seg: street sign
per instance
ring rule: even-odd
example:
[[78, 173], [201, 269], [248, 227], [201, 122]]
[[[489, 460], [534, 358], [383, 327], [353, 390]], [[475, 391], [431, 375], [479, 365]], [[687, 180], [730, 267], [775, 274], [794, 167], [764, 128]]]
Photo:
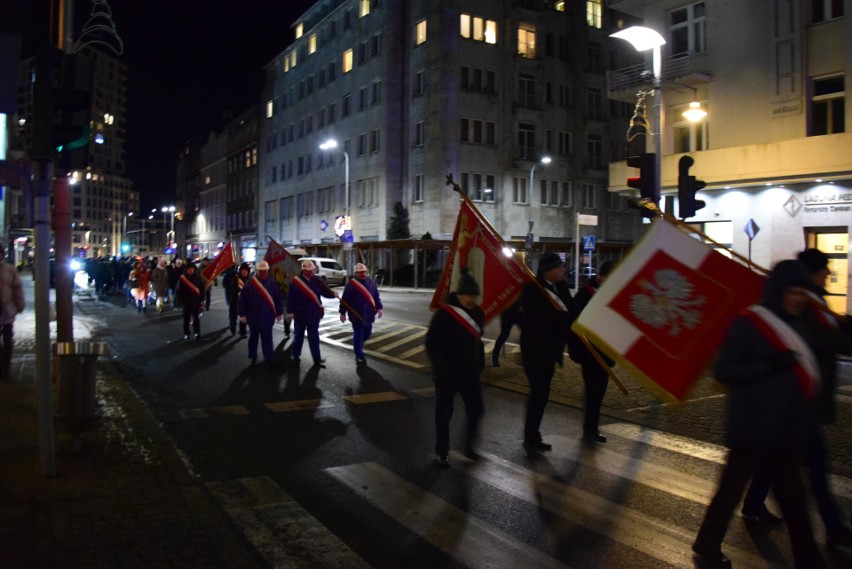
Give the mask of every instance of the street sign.
[[744, 229], [745, 232], [748, 236], [750, 240], [754, 239], [760, 230], [759, 226], [756, 223], [753, 219], [750, 219], [746, 225]]
[[591, 251], [595, 250], [596, 246], [596, 239], [594, 235], [583, 236], [583, 249], [586, 251]]
[[325, 232], [327, 229], [329, 225], [327, 221], [324, 219], [323, 218], [320, 222], [320, 228], [322, 232]]
[[598, 216], [596, 215], [581, 214], [577, 214], [577, 225], [598, 226]]
[[342, 237], [342, 241], [345, 243], [353, 243], [354, 241], [354, 234], [352, 230], [346, 229], [348, 230], [344, 230]]

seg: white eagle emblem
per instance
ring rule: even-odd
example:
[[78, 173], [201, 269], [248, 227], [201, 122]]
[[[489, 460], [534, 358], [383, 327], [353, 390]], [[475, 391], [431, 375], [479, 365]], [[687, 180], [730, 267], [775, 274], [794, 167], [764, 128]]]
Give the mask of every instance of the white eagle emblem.
[[679, 336], [683, 328], [691, 330], [700, 325], [702, 312], [699, 308], [706, 303], [706, 296], [695, 296], [695, 287], [684, 275], [673, 269], [661, 269], [654, 272], [652, 281], [644, 278], [636, 284], [645, 291], [630, 297], [630, 311], [636, 318], [654, 328], [669, 327], [668, 336]]

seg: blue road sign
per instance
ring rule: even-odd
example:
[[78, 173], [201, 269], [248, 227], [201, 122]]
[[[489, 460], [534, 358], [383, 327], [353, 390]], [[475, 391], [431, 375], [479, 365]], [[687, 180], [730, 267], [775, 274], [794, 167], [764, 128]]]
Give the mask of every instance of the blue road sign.
[[583, 250], [590, 251], [595, 250], [596, 244], [596, 240], [595, 236], [592, 235], [588, 236], [583, 236]]

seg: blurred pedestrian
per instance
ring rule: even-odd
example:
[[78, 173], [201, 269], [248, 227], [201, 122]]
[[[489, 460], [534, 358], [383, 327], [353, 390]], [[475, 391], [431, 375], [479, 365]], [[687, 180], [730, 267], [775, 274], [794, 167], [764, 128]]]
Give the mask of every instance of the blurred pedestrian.
[[179, 279], [183, 271], [183, 261], [179, 258], [175, 258], [168, 268], [170, 294], [173, 300], [173, 310], [178, 310], [180, 307], [180, 300], [177, 295], [176, 291]]
[[10, 372], [11, 359], [14, 345], [14, 323], [17, 315], [24, 310], [25, 304], [22, 283], [17, 269], [10, 263], [5, 261], [5, 247], [0, 244], [0, 341], [2, 345], [0, 349], [0, 379], [8, 379]]
[[229, 311], [229, 326], [232, 335], [236, 333], [239, 319], [239, 331], [241, 340], [247, 338], [247, 324], [238, 318], [238, 300], [245, 284], [249, 279], [251, 268], [249, 263], [242, 263], [236, 273], [228, 278], [228, 287], [225, 288], [229, 293], [230, 298], [228, 299]]
[[475, 448], [480, 420], [484, 413], [480, 376], [484, 366], [484, 349], [481, 337], [484, 324], [484, 313], [477, 304], [481, 289], [466, 267], [461, 273], [455, 292], [449, 295], [444, 305], [433, 314], [425, 340], [426, 350], [432, 366], [432, 374], [436, 389], [435, 410], [436, 436], [436, 459], [439, 466], [449, 467], [450, 424], [453, 413], [455, 393], [459, 394], [463, 400], [467, 417], [467, 427], [465, 443], [465, 451], [472, 459], [477, 457]]
[[[211, 306], [211, 288], [214, 286], [218, 286], [218, 280], [213, 278], [213, 281], [205, 284], [204, 291], [204, 309], [209, 311]], [[198, 273], [203, 275], [203, 271], [212, 263], [209, 257], [204, 257], [201, 261], [198, 268]]]
[[[589, 443], [604, 443], [608, 440], [599, 431], [599, 422], [602, 403], [608, 386], [609, 376], [608, 372], [597, 360], [575, 333], [569, 331], [568, 342], [570, 356], [573, 361], [580, 364], [585, 388], [585, 414], [582, 439]], [[589, 302], [601, 284], [606, 280], [614, 265], [610, 259], [602, 263], [597, 274], [593, 276], [584, 284], [580, 286], [574, 298], [575, 310], [572, 320], [576, 319]], [[614, 366], [614, 362], [597, 349], [598, 356], [610, 367]]]
[[190, 339], [190, 323], [192, 323], [192, 328], [195, 339], [200, 339], [200, 315], [203, 308], [203, 295], [204, 287], [200, 275], [197, 273], [195, 263], [188, 261], [185, 267], [185, 271], [180, 276], [178, 280], [175, 296], [180, 299], [180, 303], [183, 309], [183, 322], [184, 340]]
[[562, 365], [567, 335], [570, 327], [573, 302], [568, 284], [564, 279], [565, 268], [562, 259], [555, 253], [545, 253], [538, 262], [537, 283], [525, 284], [522, 295], [521, 353], [523, 366], [530, 388], [526, 411], [524, 430], [524, 446], [528, 452], [550, 451], [553, 446], [543, 441], [540, 431], [541, 422], [548, 401], [556, 364]]
[[819, 371], [813, 348], [818, 336], [807, 315], [807, 291], [809, 277], [804, 266], [796, 260], [780, 261], [769, 274], [761, 304], [750, 307], [734, 320], [728, 331], [716, 363], [715, 378], [729, 387], [726, 443], [730, 452], [715, 493], [692, 548], [701, 561], [723, 567], [730, 567], [730, 560], [721, 552], [721, 545], [733, 513], [750, 479], [760, 470], [768, 472], [772, 488], [788, 525], [795, 566], [801, 569], [817, 569], [826, 567], [815, 542], [807, 510], [800, 469], [800, 453], [805, 447], [813, 403], [819, 389]]
[[151, 285], [156, 298], [156, 310], [159, 314], [163, 312], [165, 303], [168, 299], [169, 285], [167, 268], [166, 270], [167, 262], [164, 258], [159, 260], [157, 265], [151, 273]]
[[500, 315], [500, 332], [494, 344], [491, 357], [493, 367], [500, 367], [499, 359], [501, 352], [510, 335], [512, 329], [515, 325], [520, 326], [522, 317], [522, 310], [520, 297], [515, 302], [505, 309]]
[[301, 274], [295, 276], [289, 288], [286, 301], [289, 319], [293, 320], [294, 330], [294, 336], [291, 352], [291, 358], [296, 362], [300, 361], [301, 352], [306, 332], [308, 337], [308, 342], [314, 365], [319, 366], [323, 365], [325, 360], [321, 358], [319, 335], [319, 323], [324, 315], [324, 310], [321, 299], [322, 297], [339, 299], [339, 295], [328, 287], [321, 278], [314, 275], [317, 266], [310, 260], [304, 260], [301, 264]]
[[252, 364], [256, 364], [258, 340], [260, 341], [264, 359], [271, 368], [275, 365], [273, 347], [272, 332], [275, 321], [281, 319], [283, 315], [279, 289], [273, 278], [269, 274], [269, 264], [265, 261], [259, 261], [256, 274], [249, 279], [243, 287], [238, 299], [238, 313], [242, 324], [247, 323], [249, 328], [248, 355]]
[[137, 308], [138, 313], [147, 313], [147, 306], [150, 289], [150, 283], [151, 275], [144, 260], [136, 263], [134, 268], [130, 275], [130, 281], [132, 284], [131, 292]]
[[376, 317], [382, 318], [383, 314], [383, 306], [377, 286], [373, 280], [368, 277], [367, 267], [362, 263], [356, 263], [354, 271], [356, 276], [347, 283], [344, 289], [339, 310], [341, 322], [345, 322], [348, 314], [353, 331], [352, 340], [357, 365], [366, 364], [366, 358], [363, 350], [364, 344], [372, 334], [372, 327]]

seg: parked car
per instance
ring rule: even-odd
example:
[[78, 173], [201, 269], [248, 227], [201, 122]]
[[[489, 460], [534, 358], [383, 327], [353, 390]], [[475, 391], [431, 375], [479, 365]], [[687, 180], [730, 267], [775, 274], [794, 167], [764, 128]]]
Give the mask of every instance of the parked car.
[[[579, 270], [579, 284], [584, 284], [588, 282], [592, 277], [597, 275], [597, 271], [596, 267], [581, 266]], [[575, 271], [571, 270], [567, 275], [567, 280], [569, 285], [573, 286], [575, 282]]]
[[316, 274], [322, 278], [328, 285], [338, 284], [343, 285], [346, 281], [346, 271], [337, 260], [329, 258], [315, 257], [303, 257], [299, 259], [300, 263], [305, 260], [311, 260], [317, 267]]

